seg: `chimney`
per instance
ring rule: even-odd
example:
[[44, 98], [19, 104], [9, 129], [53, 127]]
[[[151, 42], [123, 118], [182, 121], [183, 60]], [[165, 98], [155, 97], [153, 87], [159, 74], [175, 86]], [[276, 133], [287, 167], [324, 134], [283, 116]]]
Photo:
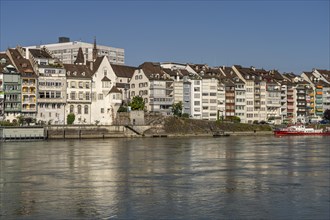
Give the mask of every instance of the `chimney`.
[[26, 54], [25, 55], [26, 59], [29, 59], [29, 48], [25, 48], [26, 50]]
[[90, 64], [90, 69], [93, 70], [93, 61], [91, 61]]

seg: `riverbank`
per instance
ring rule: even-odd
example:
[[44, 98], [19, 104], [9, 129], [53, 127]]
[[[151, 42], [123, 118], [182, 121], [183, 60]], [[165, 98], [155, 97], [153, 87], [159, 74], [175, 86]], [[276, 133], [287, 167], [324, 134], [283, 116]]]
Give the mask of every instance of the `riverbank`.
[[[117, 138], [158, 137], [212, 137], [216, 134], [223, 134], [223, 136], [229, 135], [234, 136], [245, 135], [243, 136], [260, 135], [272, 135], [273, 133], [272, 128], [268, 125], [256, 125], [236, 123], [226, 123], [220, 122], [199, 120], [171, 117], [167, 117], [158, 124], [154, 125], [106, 125], [55, 125], [45, 126], [43, 129], [43, 137], [39, 139], [96, 139]], [[12, 127], [12, 137], [23, 137], [28, 140], [30, 136], [31, 136], [31, 140], [35, 139], [34, 135], [28, 135], [24, 134], [27, 129], [32, 127]], [[222, 135], [217, 135], [217, 137], [222, 137]]]

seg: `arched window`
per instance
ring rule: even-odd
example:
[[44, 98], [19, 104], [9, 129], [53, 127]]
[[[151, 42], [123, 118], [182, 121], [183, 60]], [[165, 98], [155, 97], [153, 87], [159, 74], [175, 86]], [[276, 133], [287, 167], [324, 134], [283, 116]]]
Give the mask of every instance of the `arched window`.
[[74, 106], [72, 105], [70, 105], [70, 113], [74, 113]]
[[77, 114], [81, 114], [82, 113], [82, 109], [81, 105], [78, 105], [78, 109]]
[[84, 114], [88, 114], [88, 105], [85, 105], [84, 108]]

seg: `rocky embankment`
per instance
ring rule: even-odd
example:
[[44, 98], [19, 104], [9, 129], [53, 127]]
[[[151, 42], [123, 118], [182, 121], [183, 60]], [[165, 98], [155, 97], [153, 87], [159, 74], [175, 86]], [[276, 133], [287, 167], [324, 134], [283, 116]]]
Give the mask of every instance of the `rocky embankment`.
[[220, 132], [224, 132], [228, 134], [235, 135], [245, 135], [268, 134], [272, 134], [272, 128], [268, 125], [260, 125], [237, 123], [231, 123], [211, 121], [199, 120], [183, 118], [173, 117], [165, 117], [162, 122], [157, 125], [152, 126], [152, 128], [148, 130], [144, 133], [145, 135], [166, 134], [170, 136], [209, 136], [215, 133]]

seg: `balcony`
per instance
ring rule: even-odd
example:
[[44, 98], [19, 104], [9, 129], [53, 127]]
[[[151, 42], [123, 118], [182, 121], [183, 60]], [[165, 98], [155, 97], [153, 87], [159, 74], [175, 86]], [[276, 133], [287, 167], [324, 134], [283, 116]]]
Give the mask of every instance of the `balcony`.
[[156, 105], [172, 105], [173, 103], [173, 98], [154, 98], [152, 99], [151, 97], [149, 104]]

